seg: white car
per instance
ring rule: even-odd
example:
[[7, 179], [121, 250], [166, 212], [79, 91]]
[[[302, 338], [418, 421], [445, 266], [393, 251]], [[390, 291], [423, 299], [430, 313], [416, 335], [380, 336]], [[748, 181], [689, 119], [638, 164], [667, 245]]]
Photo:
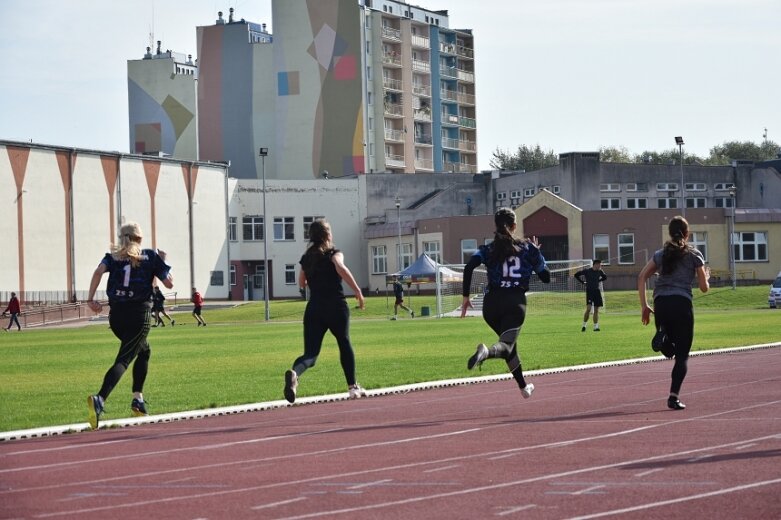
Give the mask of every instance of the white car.
[[770, 308], [781, 308], [781, 272], [779, 272], [778, 276], [772, 284], [770, 288], [768, 299], [768, 303]]

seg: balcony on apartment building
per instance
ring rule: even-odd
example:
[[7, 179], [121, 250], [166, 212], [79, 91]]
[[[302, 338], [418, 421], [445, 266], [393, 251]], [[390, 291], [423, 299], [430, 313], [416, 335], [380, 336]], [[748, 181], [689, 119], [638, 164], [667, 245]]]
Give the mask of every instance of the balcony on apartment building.
[[430, 109], [426, 108], [422, 108], [418, 109], [413, 109], [413, 120], [418, 121], [431, 122], [432, 120]]
[[445, 89], [440, 89], [440, 95], [443, 100], [457, 101], [457, 93], [455, 90]]
[[443, 170], [447, 172], [454, 173], [476, 173], [477, 169], [476, 165], [466, 163], [456, 162], [443, 162]]
[[404, 156], [402, 155], [391, 154], [385, 153], [385, 160], [386, 166], [391, 167], [404, 167], [405, 165]]
[[476, 120], [473, 118], [471, 118], [463, 116], [459, 116], [458, 119], [458, 125], [467, 128], [476, 128]]
[[402, 82], [401, 80], [389, 77], [383, 77], [383, 87], [386, 89], [391, 90], [402, 91]]
[[459, 81], [469, 82], [470, 83], [474, 83], [474, 72], [462, 69], [456, 69], [456, 76]]
[[427, 134], [419, 134], [414, 136], [414, 141], [416, 145], [432, 145], [433, 143], [432, 136]]
[[433, 160], [429, 159], [421, 158], [415, 158], [415, 166], [416, 170], [434, 170]]
[[430, 73], [431, 68], [430, 67], [430, 63], [422, 60], [418, 60], [413, 58], [412, 63], [412, 67], [413, 71], [428, 73]]
[[473, 94], [469, 94], [465, 92], [457, 92], [457, 100], [460, 104], [471, 105], [475, 105], [475, 97]]
[[402, 67], [402, 59], [400, 53], [396, 51], [389, 51], [383, 53], [382, 62], [383, 60], [383, 65], [398, 67]]
[[413, 94], [426, 97], [431, 97], [431, 89], [430, 85], [418, 84], [413, 84], [412, 89]]
[[381, 32], [382, 38], [395, 41], [401, 41], [401, 34], [400, 30], [387, 26], [383, 26]]
[[457, 72], [458, 72], [455, 66], [440, 66], [440, 75], [444, 77], [453, 78], [457, 78]]
[[447, 54], [456, 54], [456, 45], [452, 43], [444, 42], [440, 42], [440, 52]]
[[455, 138], [452, 138], [443, 136], [442, 139], [442, 145], [444, 148], [455, 149], [459, 149], [459, 140]]
[[430, 38], [419, 35], [412, 35], [411, 39], [411, 43], [413, 47], [423, 48], [430, 49]]
[[443, 113], [441, 117], [441, 121], [443, 124], [450, 125], [458, 125], [459, 123], [459, 117], [457, 114], [453, 114]]
[[460, 139], [458, 142], [458, 150], [465, 152], [476, 152], [476, 142], [467, 140]]
[[474, 49], [459, 45], [456, 49], [456, 54], [460, 57], [466, 58], [469, 59], [474, 59]]
[[395, 141], [404, 142], [404, 131], [396, 129], [388, 128], [384, 128], [385, 141]]
[[403, 106], [400, 104], [385, 102], [384, 105], [384, 113], [386, 116], [397, 117], [403, 117]]

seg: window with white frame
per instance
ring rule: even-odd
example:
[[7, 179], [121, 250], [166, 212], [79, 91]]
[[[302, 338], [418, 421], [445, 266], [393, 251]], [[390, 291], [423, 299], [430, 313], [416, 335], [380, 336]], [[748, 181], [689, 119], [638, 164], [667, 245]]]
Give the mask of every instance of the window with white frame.
[[601, 200], [601, 210], [616, 210], [620, 209], [620, 198], [606, 198]]
[[264, 216], [244, 216], [242, 223], [242, 236], [244, 241], [256, 241], [264, 239]]
[[274, 241], [291, 241], [295, 239], [294, 226], [294, 217], [274, 217], [273, 227], [274, 229]]
[[593, 258], [601, 260], [603, 265], [608, 265], [610, 258], [609, 235], [605, 234], [595, 234], [593, 237]]
[[697, 182], [699, 183], [685, 183], [685, 190], [688, 192], [706, 191], [707, 190], [707, 186], [705, 183], [701, 183]]
[[627, 183], [625, 188], [627, 192], [648, 192], [648, 183]]
[[259, 289], [264, 288], [264, 282], [265, 264], [257, 264], [255, 267], [254, 288]]
[[678, 189], [678, 185], [677, 183], [673, 183], [667, 182], [669, 183], [657, 183], [656, 186], [656, 190], [659, 191], [677, 191]]
[[686, 208], [706, 208], [706, 198], [702, 197], [686, 197]]
[[634, 253], [634, 233], [622, 233], [617, 235], [618, 253], [618, 264], [635, 264]]
[[230, 277], [230, 285], [233, 286], [237, 285], [237, 275], [236, 266], [234, 265], [230, 265], [229, 275]]
[[519, 190], [513, 190], [515, 191], [511, 191], [510, 196], [511, 198], [516, 199], [520, 198], [521, 196], [521, 191]]
[[767, 232], [737, 232], [733, 234], [734, 253], [735, 261], [742, 262], [768, 261], [767, 250]]
[[555, 194], [560, 194], [560, 192], [561, 190], [559, 185], [554, 185], [552, 188], [552, 192]]
[[303, 236], [304, 240], [309, 240], [309, 229], [312, 223], [317, 220], [324, 219], [324, 216], [302, 216], [303, 222]]
[[237, 217], [229, 217], [229, 221], [228, 234], [229, 241], [237, 241], [238, 227], [237, 221]]
[[730, 187], [733, 186], [732, 183], [715, 183], [714, 186], [714, 191], [729, 191]]
[[387, 273], [387, 249], [385, 245], [378, 246], [371, 246], [372, 262], [372, 274], [382, 274]]
[[700, 231], [692, 231], [689, 236], [688, 243], [701, 252], [706, 262], [708, 261], [707, 248], [707, 233]]
[[498, 192], [496, 195], [496, 200], [503, 201], [501, 200], [506, 200], [507, 196], [507, 192]]
[[714, 199], [715, 207], [718, 208], [729, 208], [733, 207], [733, 202], [734, 202], [732, 197], [717, 197]]
[[295, 264], [285, 264], [285, 285], [296, 285], [295, 272]]
[[600, 191], [603, 192], [620, 192], [620, 184], [618, 183], [603, 183], [601, 184], [600, 185]]
[[423, 241], [423, 252], [430, 258], [434, 261], [438, 263], [442, 263], [442, 259], [441, 252], [440, 242], [436, 241]]
[[536, 188], [532, 187], [533, 188], [528, 188], [524, 189], [524, 197], [530, 197], [534, 196], [536, 192]]
[[647, 209], [647, 198], [630, 198], [626, 200], [626, 209]]
[[[411, 243], [402, 243], [401, 246], [400, 258], [401, 264], [399, 267], [399, 270], [405, 269], [410, 266], [413, 262], [413, 248]], [[397, 252], [398, 250], [398, 243], [397, 245]]]
[[657, 201], [657, 208], [662, 209], [673, 209], [678, 207], [678, 198], [658, 198]]
[[474, 253], [478, 248], [476, 239], [462, 239], [461, 242], [461, 253], [462, 263], [468, 263]]

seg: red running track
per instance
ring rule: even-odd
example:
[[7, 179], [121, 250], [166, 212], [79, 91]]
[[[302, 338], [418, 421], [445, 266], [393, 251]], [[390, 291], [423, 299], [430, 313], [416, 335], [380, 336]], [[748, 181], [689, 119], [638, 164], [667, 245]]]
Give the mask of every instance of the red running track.
[[691, 358], [681, 398], [689, 407], [681, 412], [666, 409], [666, 398], [672, 362], [662, 361], [530, 377], [537, 388], [532, 398], [524, 401], [511, 380], [209, 418], [2, 443], [0, 447], [0, 518], [163, 518], [186, 519], [257, 518], [280, 519], [317, 518], [428, 519], [523, 518], [546, 519], [619, 517], [648, 519], [695, 518], [722, 519], [781, 518], [781, 348], [764, 349]]

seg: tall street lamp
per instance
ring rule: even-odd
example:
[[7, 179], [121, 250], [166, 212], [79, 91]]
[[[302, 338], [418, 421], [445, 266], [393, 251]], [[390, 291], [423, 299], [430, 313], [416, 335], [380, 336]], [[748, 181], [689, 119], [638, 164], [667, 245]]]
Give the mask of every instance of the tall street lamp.
[[401, 259], [401, 233], [400, 212], [401, 198], [397, 195], [395, 198], [395, 204], [397, 211], [398, 238], [397, 249], [397, 262], [398, 270], [400, 271], [402, 270]]
[[676, 136], [675, 139], [676, 144], [679, 146], [679, 156], [681, 179], [681, 184], [680, 188], [681, 190], [682, 214], [685, 218], [686, 206], [685, 196], [684, 189], [684, 174], [683, 161], [682, 146], [685, 144], [682, 136]]
[[262, 162], [262, 192], [263, 214], [263, 230], [264, 262], [263, 282], [264, 290], [265, 314], [265, 321], [270, 321], [269, 291], [268, 274], [269, 269], [268, 252], [268, 235], [267, 230], [268, 214], [266, 200], [266, 187], [265, 164], [265, 159], [268, 154], [268, 148], [261, 147], [259, 152]]
[[731, 203], [730, 237], [729, 244], [730, 242], [730, 260], [731, 266], [730, 266], [732, 282], [732, 289], [735, 290], [736, 288], [735, 247], [734, 238], [735, 240], [735, 216], [736, 194], [737, 189], [735, 185], [729, 185], [729, 191]]

